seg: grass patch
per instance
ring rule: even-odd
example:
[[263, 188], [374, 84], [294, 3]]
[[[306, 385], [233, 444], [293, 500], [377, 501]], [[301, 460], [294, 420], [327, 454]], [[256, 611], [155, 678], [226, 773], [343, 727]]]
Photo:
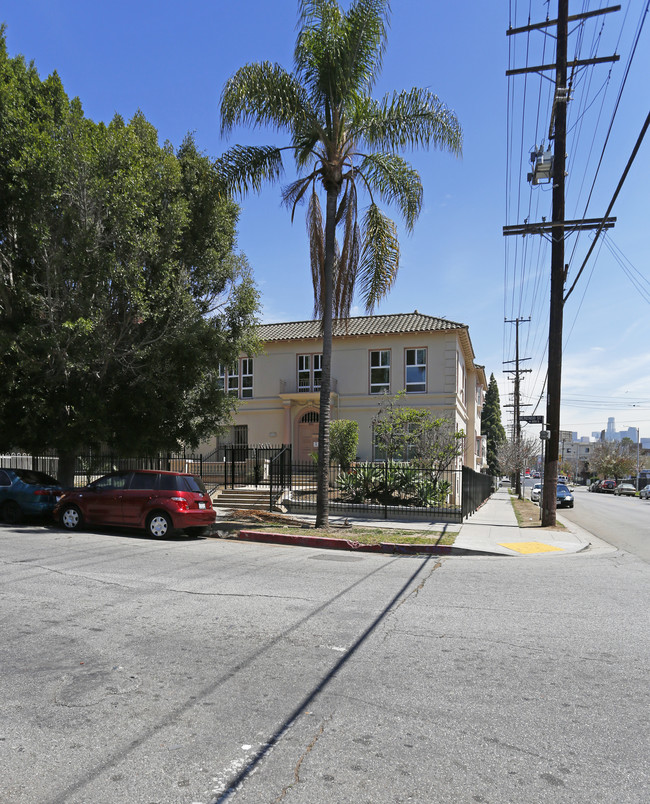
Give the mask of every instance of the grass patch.
[[319, 536], [354, 541], [368, 546], [381, 543], [450, 546], [454, 543], [459, 530], [447, 530], [450, 526], [442, 524], [438, 528], [425, 531], [398, 528], [353, 526], [345, 527], [331, 525], [328, 529], [316, 528], [310, 524], [298, 522], [289, 516], [264, 512], [239, 510], [233, 511], [229, 520], [217, 522], [217, 535], [223, 538], [237, 538], [238, 530], [261, 530], [265, 532], [302, 536]]
[[554, 526], [550, 526], [542, 527], [540, 517], [540, 507], [528, 499], [524, 498], [520, 499], [512, 493], [510, 498], [517, 521], [520, 528], [537, 528], [541, 530], [561, 531], [565, 530], [564, 526], [559, 522]]

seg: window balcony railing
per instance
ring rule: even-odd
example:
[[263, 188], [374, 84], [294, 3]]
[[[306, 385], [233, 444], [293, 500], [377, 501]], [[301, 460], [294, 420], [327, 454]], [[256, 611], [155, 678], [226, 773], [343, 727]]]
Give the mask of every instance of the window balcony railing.
[[[300, 384], [297, 379], [289, 380], [279, 379], [279, 394], [286, 394], [309, 393], [318, 393], [320, 390], [320, 383], [303, 384], [301, 380]], [[331, 393], [338, 393], [338, 382], [336, 378], [331, 378]]]

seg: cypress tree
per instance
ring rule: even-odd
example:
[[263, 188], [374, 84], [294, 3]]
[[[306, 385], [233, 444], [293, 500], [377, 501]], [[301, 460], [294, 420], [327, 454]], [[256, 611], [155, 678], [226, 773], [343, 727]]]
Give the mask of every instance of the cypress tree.
[[487, 460], [489, 473], [493, 475], [500, 475], [500, 470], [497, 455], [499, 445], [506, 441], [506, 433], [501, 421], [501, 411], [498, 385], [492, 372], [485, 398], [481, 423], [481, 434], [487, 436]]

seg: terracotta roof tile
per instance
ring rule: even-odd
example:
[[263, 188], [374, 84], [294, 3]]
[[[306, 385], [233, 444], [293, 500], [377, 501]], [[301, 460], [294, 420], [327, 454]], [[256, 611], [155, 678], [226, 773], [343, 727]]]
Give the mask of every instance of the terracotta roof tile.
[[[466, 329], [466, 325], [422, 314], [416, 310], [412, 313], [400, 314], [352, 317], [344, 321], [334, 321], [333, 337], [436, 331]], [[302, 321], [259, 325], [256, 331], [262, 341], [271, 341], [313, 339], [321, 339], [321, 324], [319, 320]]]

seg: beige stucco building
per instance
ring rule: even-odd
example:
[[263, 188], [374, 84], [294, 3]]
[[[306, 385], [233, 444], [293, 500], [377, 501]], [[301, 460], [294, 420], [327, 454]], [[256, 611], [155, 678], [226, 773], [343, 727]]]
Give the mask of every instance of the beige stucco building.
[[[417, 311], [407, 314], [354, 317], [342, 322], [335, 322], [333, 334], [331, 412], [332, 419], [353, 419], [359, 423], [358, 458], [365, 460], [374, 460], [372, 422], [383, 394], [404, 391], [406, 406], [428, 408], [437, 416], [445, 416], [466, 433], [464, 464], [478, 471], [486, 466], [484, 440], [481, 436], [481, 414], [486, 386], [484, 367], [477, 365], [467, 325], [422, 314]], [[295, 461], [307, 460], [317, 448], [322, 341], [319, 321], [305, 321], [259, 325], [258, 334], [263, 345], [262, 353], [253, 357], [242, 355], [237, 364], [223, 374], [223, 386], [241, 399], [241, 404], [235, 418], [235, 431], [225, 439], [243, 444], [291, 444]]]

